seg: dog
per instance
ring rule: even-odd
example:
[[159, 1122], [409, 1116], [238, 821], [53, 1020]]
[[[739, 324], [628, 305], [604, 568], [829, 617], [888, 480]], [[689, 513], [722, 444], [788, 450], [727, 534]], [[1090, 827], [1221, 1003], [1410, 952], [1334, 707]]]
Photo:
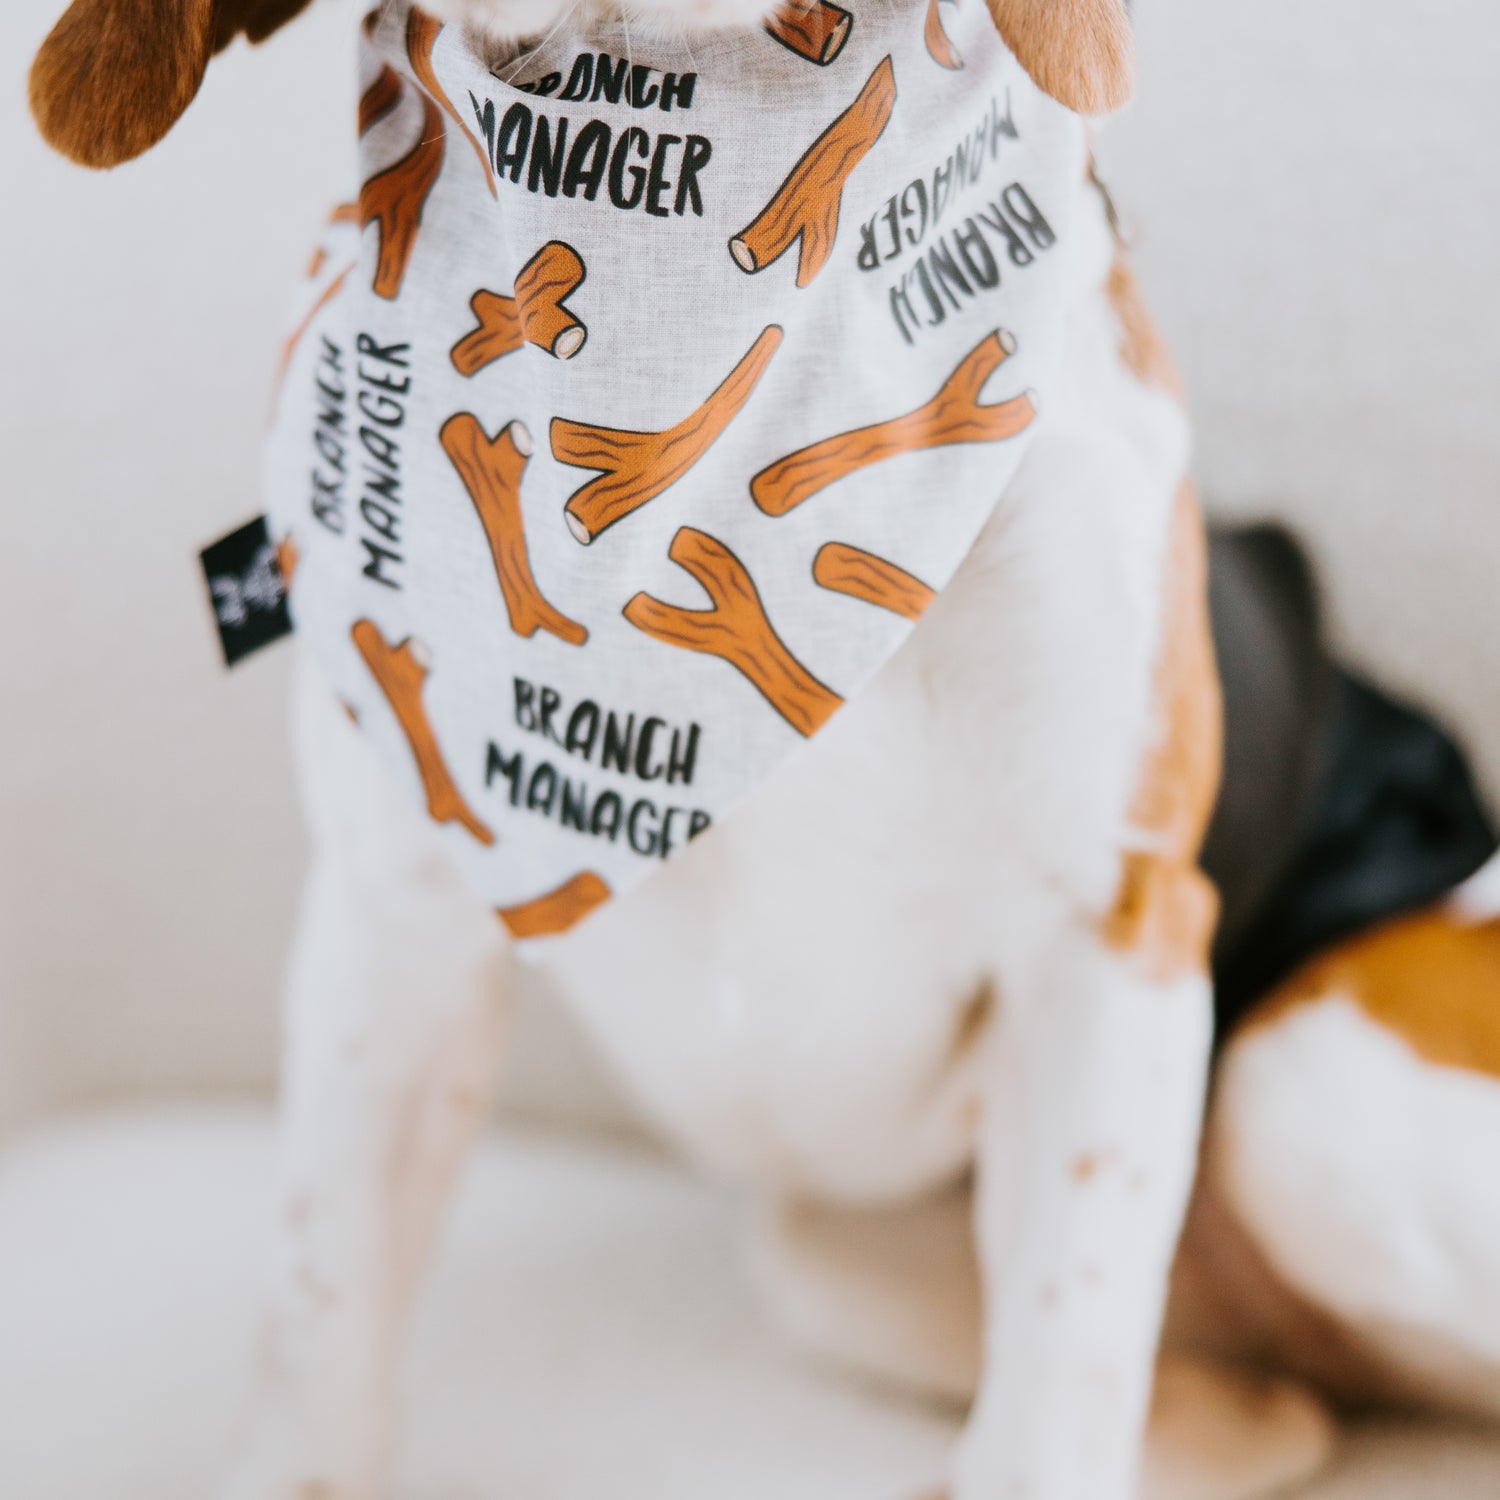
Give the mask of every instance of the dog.
[[[1131, 90], [1131, 29], [1121, 0], [898, 1], [852, 20], [859, 41], [885, 27], [928, 55], [930, 92], [1002, 43], [1021, 102], [1062, 141], [1045, 216], [1023, 192], [1012, 267], [1048, 264], [1045, 239], [1065, 220], [1068, 275], [1046, 271], [1054, 350], [1043, 387], [1014, 396], [989, 451], [1025, 434], [998, 497], [972, 484], [947, 491], [979, 507], [934, 592], [905, 571], [874, 570], [901, 631], [860, 625], [847, 704], [775, 634], [733, 660], [694, 634], [706, 692], [749, 715], [757, 693], [808, 744], [795, 752], [747, 717], [748, 801], [734, 814], [681, 819], [695, 835], [640, 884], [593, 878], [497, 898], [473, 871], [493, 851], [509, 778], [446, 765], [421, 696], [438, 663], [367, 615], [335, 632], [341, 655], [303, 664], [295, 733], [314, 854], [288, 984], [282, 1261], [266, 1350], [264, 1407], [231, 1500], [372, 1500], [387, 1466], [395, 1348], [451, 1184], [490, 1098], [526, 942], [655, 1123], [701, 1165], [765, 1194], [761, 1271], [795, 1333], [826, 1354], [914, 1385], [973, 1398], [949, 1478], [952, 1499], [1125, 1500], [1137, 1493], [1168, 1286], [1198, 1164], [1214, 1018], [1210, 973], [1217, 898], [1199, 863], [1219, 785], [1221, 721], [1201, 520], [1188, 478], [1189, 431], [1178, 380], [1140, 298], [1076, 116], [1108, 112]], [[1192, 1353], [1161, 1380], [1146, 1467], [1153, 1494], [1250, 1495], [1304, 1474], [1325, 1458], [1330, 1430], [1317, 1398], [1287, 1383], [1250, 1384], [1212, 1361], [1257, 1353], [1349, 1390], [1386, 1383], [1472, 1399], [1490, 1333], [1412, 1290], [1455, 1289], [1493, 1236], [1406, 1188], [1404, 1224], [1448, 1254], [1414, 1279], [1371, 1206], [1394, 1184], [1366, 1135], [1313, 1127], [1290, 1153], [1278, 1133], [1288, 1089], [1316, 1104], [1331, 1068], [1360, 1102], [1375, 1078], [1405, 1077], [1434, 1135], [1449, 1129], [1447, 1071], [1482, 1069], [1450, 1036], [1402, 1049], [1411, 1009], [1351, 1004], [1363, 948], [1247, 1020], [1222, 1059], [1204, 1180], [1177, 1275], [1174, 1345]], [[435, 178], [590, 203], [617, 185], [585, 157], [567, 194], [559, 121], [598, 80], [548, 79], [544, 47], [616, 27], [616, 12], [570, 17], [506, 0], [447, 0], [432, 13], [386, 7], [367, 30], [368, 132], [391, 149], [320, 253], [308, 320], [288, 349], [286, 390], [317, 375], [320, 318], [361, 277], [398, 294]], [[44, 133], [77, 160], [108, 167], [154, 145], [194, 97], [211, 56], [241, 33], [257, 41], [294, 17], [306, 0], [76, 0], [37, 58], [31, 96]], [[851, 42], [837, 5], [786, 14], [717, 0], [650, 11], [624, 61], [602, 47], [624, 107], [683, 101], [684, 57], [721, 59], [779, 45], [821, 80]], [[587, 627], [541, 592], [525, 545], [497, 539], [535, 445], [531, 427], [477, 420], [443, 428], [443, 448], [484, 527], [512, 632], [557, 654]], [[450, 351], [458, 375], [537, 349], [573, 370], [607, 333], [578, 315], [587, 278], [560, 252], [514, 265], [510, 290], [455, 283], [478, 323]], [[731, 237], [719, 273], [756, 277], [797, 246], [797, 290], [847, 268], [889, 196], [866, 185], [780, 240], [761, 214]], [[684, 568], [725, 614], [757, 592], [733, 547], [680, 525], [623, 617], [656, 643], [707, 613], [659, 597]], [[622, 207], [688, 223], [697, 213], [686, 128], [612, 136]], [[913, 1232], [949, 1275], [874, 1307], [824, 1295], [836, 1276]], [[317, 620], [329, 548], [301, 512], [287, 527], [299, 622]], [[876, 61], [837, 122], [875, 119], [878, 142], [909, 76], [899, 55], [892, 83]], [[588, 469], [586, 441], [667, 435], [575, 422], [558, 407], [550, 428], [556, 465]], [[334, 348], [369, 358], [374, 409], [408, 390], [401, 344]], [[830, 127], [777, 171], [862, 160], [874, 144]], [[875, 609], [868, 551], [836, 554], [819, 585]], [[791, 334], [770, 322], [718, 390], [757, 386]], [[590, 548], [613, 520], [592, 480], [568, 500], [571, 539]], [[892, 283], [886, 339], [916, 340], [924, 314], [908, 283]], [[815, 386], [777, 420], [831, 430], [841, 393]], [[402, 555], [386, 513], [363, 557], [372, 589]], [[540, 685], [515, 693], [510, 732], [547, 738]], [[889, 205], [893, 259], [922, 236], [900, 181]], [[669, 508], [637, 493], [621, 547]], [[796, 497], [793, 470], [770, 464], [757, 499]], [[955, 118], [914, 144], [936, 158], [972, 124]], [[1360, 1358], [1308, 1360], [1335, 1324]], [[485, 77], [530, 96], [487, 118]], [[748, 393], [727, 420], [732, 443], [757, 436]], [[1490, 928], [1430, 918], [1465, 953]], [[1330, 1203], [1320, 1168], [1371, 1187]], [[1016, 350], [996, 330], [979, 385]], [[467, 101], [451, 86], [462, 48], [477, 87]], [[945, 282], [925, 318], [958, 311], [959, 290]], [[1369, 1271], [1353, 1298], [1341, 1268], [1352, 1255]], [[724, 373], [683, 359], [697, 390]], [[526, 302], [523, 274], [563, 293]], [[1181, 1442], [1186, 1412], [1212, 1440]], [[345, 283], [337, 256], [363, 234]], [[1487, 1126], [1491, 1093], [1463, 1107]], [[995, 107], [989, 140], [1017, 124]]]

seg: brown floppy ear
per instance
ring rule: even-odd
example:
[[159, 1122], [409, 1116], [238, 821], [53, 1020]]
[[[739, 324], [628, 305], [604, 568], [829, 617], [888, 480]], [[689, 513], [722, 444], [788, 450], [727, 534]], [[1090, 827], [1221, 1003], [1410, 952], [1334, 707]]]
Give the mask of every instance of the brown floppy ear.
[[80, 165], [109, 168], [138, 156], [162, 139], [196, 96], [211, 56], [242, 32], [257, 42], [301, 11], [310, 0], [75, 0], [41, 47], [30, 74], [31, 108], [45, 139]]
[[1038, 87], [1066, 106], [1082, 115], [1105, 114], [1126, 104], [1133, 93], [1135, 65], [1133, 33], [1125, 0], [987, 0], [1001, 36]]

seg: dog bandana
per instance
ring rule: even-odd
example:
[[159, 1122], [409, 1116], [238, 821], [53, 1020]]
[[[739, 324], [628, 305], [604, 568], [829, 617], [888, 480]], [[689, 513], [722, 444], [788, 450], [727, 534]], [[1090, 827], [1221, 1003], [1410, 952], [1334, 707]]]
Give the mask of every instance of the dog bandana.
[[1073, 215], [1087, 163], [1083, 123], [1037, 90], [998, 37], [983, 0], [862, 0], [855, 11], [823, 0], [781, 11], [761, 30], [666, 42], [615, 21], [569, 20], [531, 49], [490, 64], [463, 31], [396, 2], [364, 26], [358, 203], [339, 210], [314, 261], [303, 318], [287, 347], [269, 458], [271, 501], [299, 632], [350, 714], [422, 796], [483, 895], [522, 941], [560, 933], [710, 827], [878, 672], [952, 576], [1005, 491], [1057, 366], [1069, 299]]

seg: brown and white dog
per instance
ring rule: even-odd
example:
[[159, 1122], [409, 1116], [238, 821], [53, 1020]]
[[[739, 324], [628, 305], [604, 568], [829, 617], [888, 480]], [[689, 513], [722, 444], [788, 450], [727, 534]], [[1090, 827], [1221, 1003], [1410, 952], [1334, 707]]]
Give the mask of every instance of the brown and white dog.
[[[1199, 513], [1187, 480], [1189, 428], [1170, 362], [1141, 306], [1097, 185], [1078, 182], [1093, 272], [1071, 320], [1062, 378], [1003, 507], [907, 645], [806, 751], [757, 792], [752, 815], [729, 820], [555, 947], [549, 971], [650, 1116], [705, 1167], [755, 1185], [768, 1203], [760, 1264], [784, 1315], [804, 1341], [849, 1363], [973, 1400], [950, 1475], [953, 1500], [1126, 1500], [1138, 1492], [1167, 1288], [1198, 1162], [1212, 1027], [1209, 951], [1217, 901], [1197, 862], [1219, 784], [1220, 722]], [[1173, 1328], [1188, 1357], [1166, 1364], [1146, 1453], [1147, 1493], [1224, 1500], [1284, 1485], [1323, 1461], [1331, 1432], [1318, 1401], [1287, 1383], [1249, 1381], [1215, 1360], [1248, 1353], [1293, 1364], [1345, 1391], [1417, 1393], [1500, 1413], [1500, 1210], [1474, 1143], [1500, 1139], [1494, 1023], [1477, 1030], [1466, 998], [1496, 971], [1497, 929], [1434, 916], [1325, 958], [1240, 1033], [1225, 1058]], [[298, 750], [315, 851], [288, 988], [282, 1256], [261, 1419], [231, 1500], [374, 1500], [387, 1464], [395, 1345], [451, 1183], [484, 1112], [504, 1048], [516, 962], [492, 913], [470, 895], [437, 839], [310, 671], [299, 688]], [[242, 33], [257, 41], [294, 16], [307, 0], [76, 0], [38, 57], [32, 103], [47, 136], [80, 162], [108, 167], [160, 140], [193, 98], [212, 54]], [[1131, 34], [1123, 0], [989, 0], [1005, 42], [1043, 90], [1086, 115], [1117, 107], [1131, 91]], [[504, 40], [546, 30], [557, 0], [442, 0], [433, 10]], [[760, 0], [653, 0], [642, 23], [691, 30], [758, 23]], [[1440, 965], [1451, 1022], [1412, 1002]], [[933, 1275], [903, 1284], [890, 1272], [916, 1241]]]

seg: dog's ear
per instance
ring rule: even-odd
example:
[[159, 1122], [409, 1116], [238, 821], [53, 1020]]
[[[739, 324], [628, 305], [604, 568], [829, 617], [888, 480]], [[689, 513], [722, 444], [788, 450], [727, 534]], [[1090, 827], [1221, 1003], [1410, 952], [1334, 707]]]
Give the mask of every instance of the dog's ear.
[[299, 13], [310, 0], [75, 0], [41, 47], [30, 74], [31, 109], [45, 138], [62, 153], [87, 167], [109, 168], [138, 156], [162, 139], [195, 97], [211, 57], [241, 33], [258, 42]]
[[1105, 114], [1127, 103], [1133, 92], [1135, 61], [1133, 33], [1126, 0], [987, 0], [1001, 36], [1038, 87], [1080, 115]]

